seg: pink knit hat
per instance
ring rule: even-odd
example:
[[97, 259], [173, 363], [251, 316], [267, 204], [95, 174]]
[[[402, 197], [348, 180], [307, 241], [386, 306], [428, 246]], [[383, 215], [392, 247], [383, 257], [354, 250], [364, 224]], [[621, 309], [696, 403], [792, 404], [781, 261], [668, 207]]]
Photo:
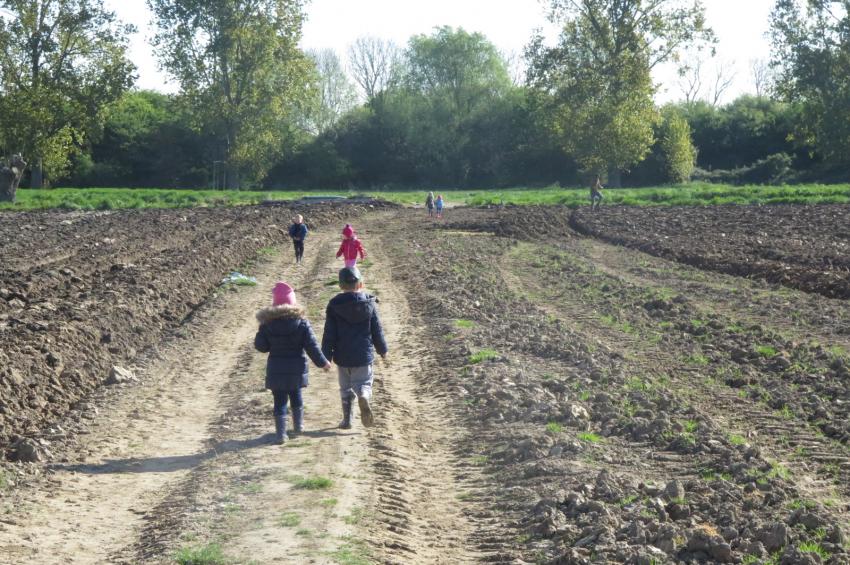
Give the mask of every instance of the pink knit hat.
[[342, 235], [346, 237], [350, 237], [354, 235], [354, 231], [353, 227], [349, 224], [346, 224], [343, 229], [342, 231]]
[[283, 282], [277, 282], [272, 291], [273, 295], [273, 306], [291, 305], [289, 306], [296, 305], [296, 296], [293, 288]]

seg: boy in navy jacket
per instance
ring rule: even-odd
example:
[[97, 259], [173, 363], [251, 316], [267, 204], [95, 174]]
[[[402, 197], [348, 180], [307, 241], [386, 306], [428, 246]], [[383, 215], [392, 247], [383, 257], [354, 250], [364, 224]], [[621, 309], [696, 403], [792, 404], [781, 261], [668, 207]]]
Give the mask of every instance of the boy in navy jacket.
[[308, 229], [306, 225], [303, 221], [303, 217], [299, 214], [293, 218], [293, 223], [290, 227], [288, 232], [293, 242], [295, 254], [296, 263], [301, 263], [303, 258], [304, 250], [304, 241], [306, 238], [308, 233]]
[[343, 292], [331, 299], [327, 307], [322, 344], [322, 351], [325, 357], [337, 364], [343, 416], [338, 428], [351, 429], [352, 401], [357, 397], [362, 423], [366, 427], [371, 427], [374, 422], [370, 401], [372, 392], [374, 351], [384, 358], [388, 351], [377, 310], [377, 298], [362, 291], [363, 287], [362, 277], [358, 269], [346, 267], [339, 271], [339, 284]]

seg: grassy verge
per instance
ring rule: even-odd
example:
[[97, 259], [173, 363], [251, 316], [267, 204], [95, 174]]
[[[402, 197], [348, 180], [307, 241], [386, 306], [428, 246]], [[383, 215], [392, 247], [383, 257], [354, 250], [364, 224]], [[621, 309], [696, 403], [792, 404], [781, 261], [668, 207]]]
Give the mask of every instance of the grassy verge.
[[[98, 188], [90, 189], [19, 190], [16, 204], [0, 203], [0, 209], [29, 210], [56, 208], [70, 210], [97, 210], [210, 206], [229, 206], [258, 204], [268, 200], [286, 200], [318, 195], [353, 196], [361, 193], [342, 191], [230, 191], [151, 189]], [[850, 185], [738, 186], [693, 183], [679, 186], [605, 190], [605, 205], [707, 205], [730, 204], [828, 203], [850, 203]], [[583, 188], [551, 188], [539, 189], [515, 188], [511, 189], [465, 190], [446, 190], [441, 192], [448, 203], [458, 205], [514, 204], [519, 205], [563, 205], [577, 207], [588, 203], [588, 190]], [[407, 205], [423, 203], [426, 191], [422, 190], [368, 191], [364, 194]]]

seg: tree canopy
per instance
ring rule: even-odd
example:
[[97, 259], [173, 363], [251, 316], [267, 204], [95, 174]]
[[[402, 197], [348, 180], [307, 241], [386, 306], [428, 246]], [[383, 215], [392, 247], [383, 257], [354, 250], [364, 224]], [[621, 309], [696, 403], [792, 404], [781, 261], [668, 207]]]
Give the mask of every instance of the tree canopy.
[[33, 184], [40, 187], [42, 167], [52, 179], [61, 177], [69, 167], [71, 157], [99, 129], [103, 109], [118, 98], [133, 84], [135, 68], [126, 55], [128, 35], [134, 28], [118, 23], [113, 12], [104, 9], [102, 0], [0, 0], [0, 7], [6, 15], [0, 15], [0, 136], [6, 153], [22, 153], [33, 167]]
[[262, 179], [270, 168], [286, 151], [299, 105], [311, 100], [310, 61], [298, 47], [303, 17], [303, 6], [301, 0], [147, 0], [159, 30], [154, 39], [163, 68], [180, 84], [182, 97], [190, 109], [198, 128], [220, 140], [220, 148], [214, 157], [227, 163], [229, 188], [238, 188], [243, 181], [256, 182]]

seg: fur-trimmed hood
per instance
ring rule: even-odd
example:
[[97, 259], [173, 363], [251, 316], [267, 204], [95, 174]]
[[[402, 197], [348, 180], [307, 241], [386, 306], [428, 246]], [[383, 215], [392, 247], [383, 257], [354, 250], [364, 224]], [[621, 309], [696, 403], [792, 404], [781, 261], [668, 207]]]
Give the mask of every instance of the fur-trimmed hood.
[[293, 320], [305, 318], [306, 312], [302, 306], [298, 305], [283, 305], [279, 306], [269, 306], [257, 311], [256, 318], [261, 325], [278, 319], [289, 320]]

